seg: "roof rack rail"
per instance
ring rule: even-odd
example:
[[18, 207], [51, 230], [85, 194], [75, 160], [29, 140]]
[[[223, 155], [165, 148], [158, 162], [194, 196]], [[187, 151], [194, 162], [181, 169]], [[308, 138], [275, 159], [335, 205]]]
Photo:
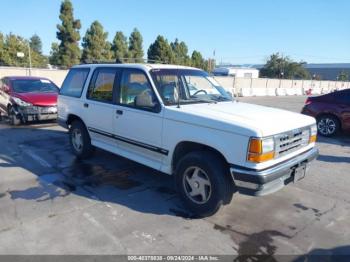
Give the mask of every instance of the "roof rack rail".
[[82, 61], [82, 64], [114, 64], [133, 63], [154, 63], [165, 64], [169, 64], [169, 62], [165, 61], [157, 60], [153, 59], [137, 58], [118, 58], [115, 60], [94, 60], [86, 59]]

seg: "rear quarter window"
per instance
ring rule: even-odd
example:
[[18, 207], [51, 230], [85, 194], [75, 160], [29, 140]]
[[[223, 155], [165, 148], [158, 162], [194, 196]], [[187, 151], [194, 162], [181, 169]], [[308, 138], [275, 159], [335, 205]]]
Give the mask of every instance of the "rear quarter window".
[[350, 90], [345, 90], [338, 92], [334, 93], [335, 99], [337, 103], [345, 104], [350, 105]]
[[63, 83], [60, 91], [60, 95], [68, 96], [77, 98], [81, 97], [82, 92], [89, 73], [90, 69], [86, 68], [74, 68], [70, 70]]

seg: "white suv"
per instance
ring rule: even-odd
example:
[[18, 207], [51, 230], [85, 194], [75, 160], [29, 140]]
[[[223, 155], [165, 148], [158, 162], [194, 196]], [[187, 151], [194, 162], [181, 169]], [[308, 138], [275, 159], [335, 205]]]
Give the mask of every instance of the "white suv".
[[58, 100], [58, 116], [60, 124], [69, 129], [71, 148], [79, 158], [85, 158], [91, 155], [93, 148], [97, 147], [130, 159], [175, 177], [176, 185], [181, 198], [192, 212], [200, 216], [206, 216], [215, 213], [221, 205], [230, 203], [233, 193], [237, 191], [252, 195], [263, 195], [277, 191], [289, 183], [297, 181], [304, 177], [308, 163], [317, 157], [318, 151], [315, 147], [316, 135], [317, 131], [314, 118], [292, 112], [237, 102], [211, 77], [205, 72], [195, 68], [171, 65], [141, 64], [87, 64], [73, 67], [69, 72], [62, 86]]

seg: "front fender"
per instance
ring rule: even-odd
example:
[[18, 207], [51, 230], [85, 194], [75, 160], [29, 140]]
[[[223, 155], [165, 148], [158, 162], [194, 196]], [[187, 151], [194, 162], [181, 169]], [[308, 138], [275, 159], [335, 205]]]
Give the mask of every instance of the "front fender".
[[167, 119], [164, 121], [162, 142], [163, 140], [163, 148], [169, 149], [169, 156], [164, 160], [165, 172], [171, 172], [172, 157], [177, 145], [182, 142], [192, 142], [205, 145], [214, 149], [222, 154], [228, 163], [233, 163], [239, 165], [244, 165], [246, 160], [246, 155], [249, 138], [248, 136], [240, 135], [228, 132], [187, 123]]

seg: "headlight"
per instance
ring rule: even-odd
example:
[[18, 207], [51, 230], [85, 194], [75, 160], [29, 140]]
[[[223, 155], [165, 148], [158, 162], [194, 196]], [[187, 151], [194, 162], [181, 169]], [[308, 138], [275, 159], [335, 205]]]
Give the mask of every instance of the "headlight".
[[259, 163], [267, 161], [273, 159], [275, 154], [274, 150], [275, 148], [274, 139], [272, 138], [251, 138], [249, 144], [247, 160], [251, 162]]
[[315, 124], [316, 125], [312, 125], [310, 129], [310, 136], [309, 143], [315, 143], [317, 139], [317, 125]]
[[12, 98], [15, 102], [17, 104], [20, 106], [26, 107], [28, 106], [32, 106], [32, 104], [30, 103], [28, 103], [24, 101], [19, 98], [15, 97], [12, 97]]

